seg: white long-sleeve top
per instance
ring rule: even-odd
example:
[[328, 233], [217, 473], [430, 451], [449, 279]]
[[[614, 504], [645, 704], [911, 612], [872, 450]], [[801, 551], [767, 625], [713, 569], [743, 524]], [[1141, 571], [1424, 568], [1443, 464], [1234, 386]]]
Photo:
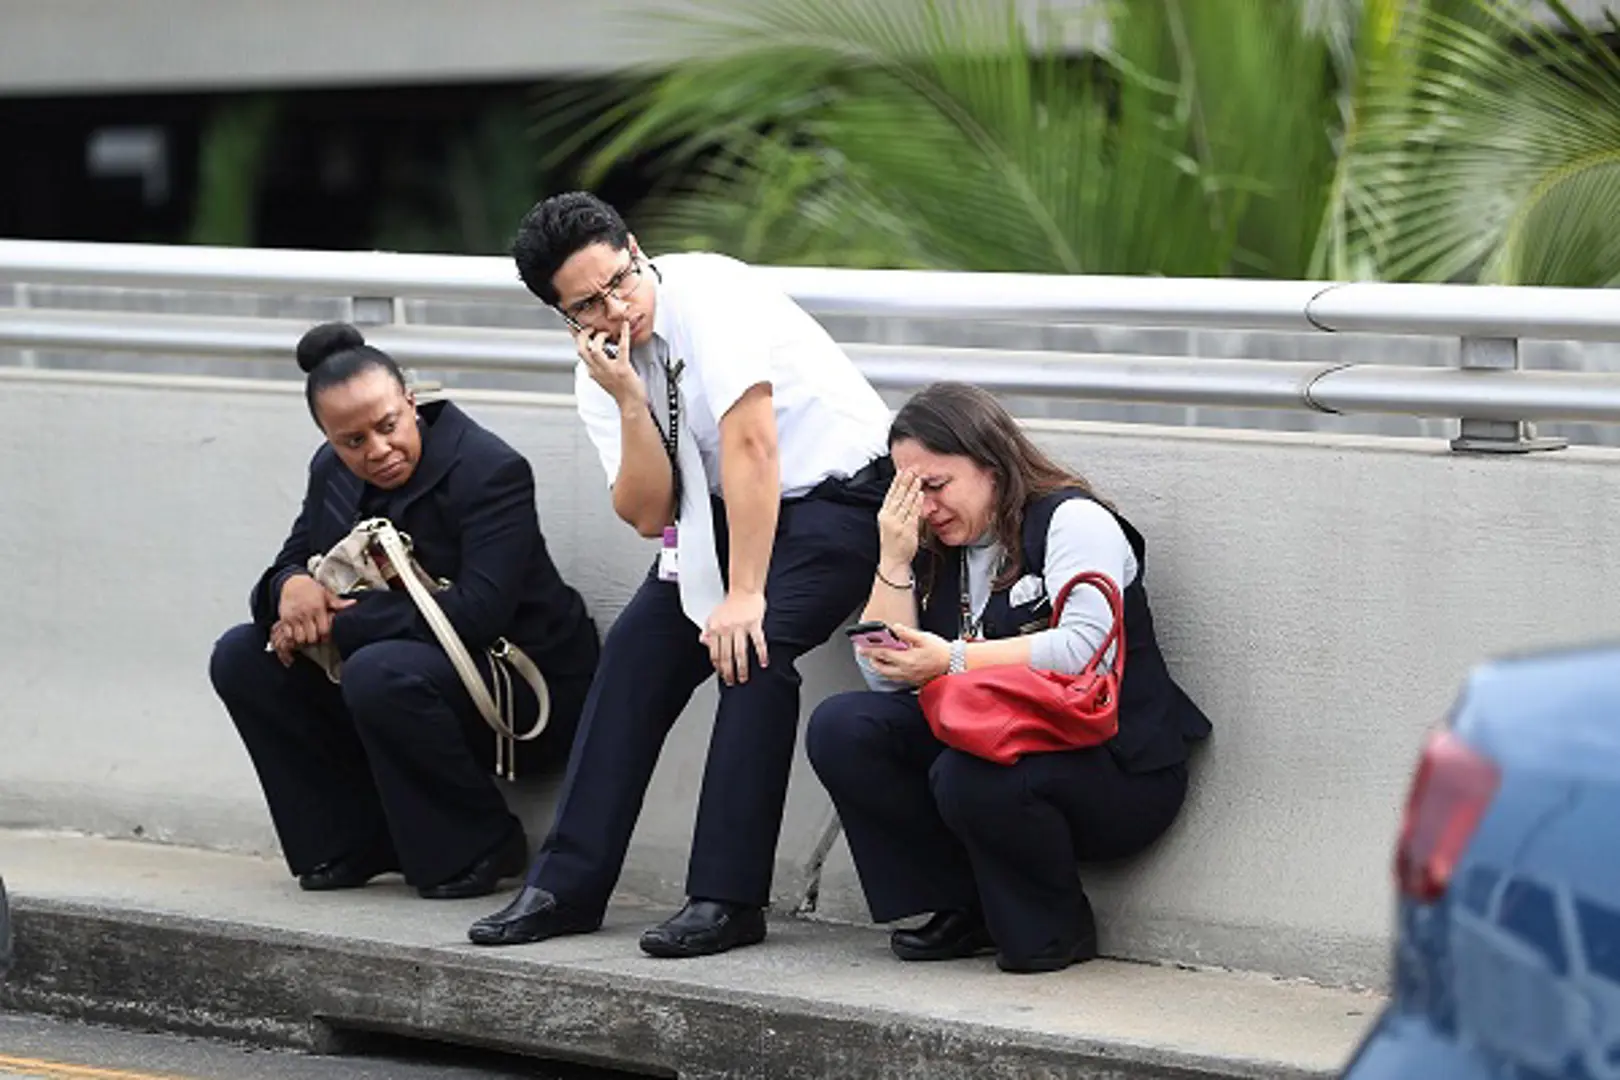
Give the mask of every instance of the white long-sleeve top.
[[[1088, 570], [1105, 573], [1123, 590], [1136, 580], [1140, 566], [1119, 522], [1105, 507], [1087, 498], [1073, 498], [1061, 504], [1051, 516], [1047, 537], [1045, 565], [1039, 570], [1047, 595], [1053, 598], [1075, 574]], [[1070, 595], [1058, 626], [1031, 634], [1031, 667], [1073, 674], [1083, 669], [1111, 628], [1112, 613], [1104, 596], [1091, 587], [1077, 587]], [[966, 548], [969, 599], [975, 618], [981, 616], [990, 598], [992, 584], [1003, 557], [1003, 547], [994, 541]], [[870, 689], [888, 691], [916, 689], [878, 674], [866, 658], [856, 655], [863, 675]]]

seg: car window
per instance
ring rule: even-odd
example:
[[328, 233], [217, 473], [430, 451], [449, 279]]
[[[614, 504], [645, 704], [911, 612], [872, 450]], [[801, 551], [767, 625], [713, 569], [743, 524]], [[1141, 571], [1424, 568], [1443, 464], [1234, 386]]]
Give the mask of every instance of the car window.
[[1589, 969], [1596, 975], [1620, 985], [1620, 910], [1588, 900], [1581, 899], [1576, 901], [1576, 913]]
[[1476, 866], [1469, 869], [1463, 878], [1459, 892], [1460, 903], [1468, 910], [1483, 917], [1487, 911], [1491, 893], [1501, 877], [1501, 871], [1493, 867]]
[[1555, 901], [1549, 889], [1533, 882], [1518, 879], [1510, 882], [1504, 890], [1500, 906], [1499, 921], [1501, 926], [1524, 942], [1544, 957], [1555, 975], [1562, 976], [1568, 972], [1568, 960], [1558, 923]]

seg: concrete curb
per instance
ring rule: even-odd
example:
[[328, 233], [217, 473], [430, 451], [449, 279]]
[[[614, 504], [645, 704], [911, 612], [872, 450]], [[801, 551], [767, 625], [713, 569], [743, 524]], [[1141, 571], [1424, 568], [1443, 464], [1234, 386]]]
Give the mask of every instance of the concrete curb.
[[10, 1008], [164, 1030], [326, 1050], [341, 1049], [345, 1031], [384, 1031], [687, 1080], [770, 1080], [869, 1076], [963, 1080], [991, 1077], [1107, 1080], [1324, 1077], [1332, 1073], [1279, 1068], [1277, 1064], [1174, 1053], [1143, 1046], [1037, 1034], [831, 1005], [800, 996], [721, 991], [695, 984], [627, 977], [445, 948], [402, 946], [207, 919], [24, 898], [16, 902], [17, 967], [0, 990], [0, 1001]]

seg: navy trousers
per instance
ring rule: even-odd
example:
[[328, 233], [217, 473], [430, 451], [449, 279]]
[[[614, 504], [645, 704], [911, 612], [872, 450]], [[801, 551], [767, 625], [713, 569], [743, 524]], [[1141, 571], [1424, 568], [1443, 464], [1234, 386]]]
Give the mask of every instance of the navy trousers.
[[1183, 800], [1188, 776], [1184, 763], [1143, 775], [1123, 772], [1105, 747], [1028, 755], [1012, 766], [1001, 766], [946, 747], [933, 736], [914, 694], [863, 691], [835, 695], [816, 708], [805, 736], [809, 759], [837, 808], [873, 919], [882, 923], [934, 911], [981, 911], [1001, 954], [1015, 962], [1066, 951], [1076, 943], [1086, 902], [1077, 872], [1076, 861], [1107, 861], [1135, 854], [1156, 839], [1173, 821]]
[[[449, 660], [439, 646], [410, 640], [382, 641], [359, 649], [345, 660], [341, 687], [331, 683], [313, 662], [300, 658], [288, 669], [266, 651], [267, 629], [250, 623], [230, 629], [215, 645], [210, 675], [254, 762], [289, 869], [297, 876], [333, 860], [350, 856], [394, 860], [413, 885], [434, 885], [458, 875], [521, 826], [508, 809], [492, 774], [493, 740]], [[547, 752], [560, 759], [570, 744], [586, 688], [585, 680], [552, 681], [553, 713], [546, 732], [532, 744], [520, 744], [519, 770], [543, 766]], [[532, 723], [537, 704], [525, 683], [514, 678], [520, 724]]]
[[[771, 666], [761, 669], [752, 655], [749, 681], [722, 687], [705, 768], [686, 882], [687, 896], [762, 906], [767, 902], [799, 717], [801, 680], [796, 666], [799, 656], [825, 641], [867, 596], [876, 562], [878, 541], [873, 508], [812, 497], [782, 504], [765, 590], [767, 605], [764, 627]], [[617, 881], [645, 794], [666, 736], [696, 688], [714, 673], [707, 649], [698, 642], [699, 629], [682, 613], [677, 586], [649, 574], [609, 631], [586, 705], [552, 828], [537, 855], [529, 880], [579, 911], [602, 912]], [[724, 505], [715, 502], [722, 569], [726, 566]]]

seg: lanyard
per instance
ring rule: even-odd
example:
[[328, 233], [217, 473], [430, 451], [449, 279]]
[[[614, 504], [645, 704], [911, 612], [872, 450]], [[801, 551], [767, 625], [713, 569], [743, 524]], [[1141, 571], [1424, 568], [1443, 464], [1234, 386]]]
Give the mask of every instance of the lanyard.
[[678, 380], [684, 368], [684, 361], [677, 361], [673, 366], [668, 362], [667, 344], [660, 353], [659, 360], [666, 378], [668, 430], [664, 430], [659, 423], [651, 402], [648, 402], [649, 413], [665, 447], [671, 465], [672, 475], [672, 488], [677, 509], [680, 505], [681, 491], [681, 476], [678, 459], [680, 405], [678, 387]]
[[960, 633], [963, 640], [972, 641], [981, 639], [983, 630], [982, 615], [976, 618], [972, 615], [972, 604], [970, 592], [967, 550], [963, 549], [959, 554], [960, 576]]

